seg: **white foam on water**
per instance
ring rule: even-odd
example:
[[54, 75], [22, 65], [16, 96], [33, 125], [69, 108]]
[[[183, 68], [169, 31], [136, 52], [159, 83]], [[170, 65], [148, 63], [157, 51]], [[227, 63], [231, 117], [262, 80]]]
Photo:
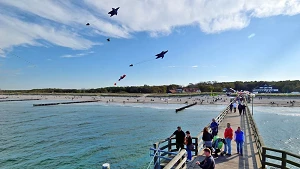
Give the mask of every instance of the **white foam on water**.
[[276, 115], [285, 116], [289, 116], [300, 117], [300, 114], [298, 113], [276, 113]]

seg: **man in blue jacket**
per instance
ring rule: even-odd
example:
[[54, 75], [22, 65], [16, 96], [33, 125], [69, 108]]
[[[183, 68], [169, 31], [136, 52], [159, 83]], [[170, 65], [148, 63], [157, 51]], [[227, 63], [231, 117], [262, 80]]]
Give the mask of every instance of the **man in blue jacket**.
[[219, 124], [214, 120], [216, 119], [212, 119], [212, 123], [210, 125], [210, 129], [211, 127], [213, 137], [217, 135], [218, 135], [218, 128]]
[[245, 138], [244, 133], [239, 126], [236, 132], [235, 130], [235, 139], [237, 146], [237, 153], [241, 155], [242, 157], [243, 155], [243, 145]]

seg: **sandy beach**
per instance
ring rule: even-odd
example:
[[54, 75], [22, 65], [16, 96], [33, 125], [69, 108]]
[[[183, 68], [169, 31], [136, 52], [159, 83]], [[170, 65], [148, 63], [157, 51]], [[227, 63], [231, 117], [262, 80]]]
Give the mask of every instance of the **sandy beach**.
[[[97, 100], [104, 103], [124, 103], [122, 104], [131, 103], [137, 103], [141, 104], [145, 103], [166, 104], [190, 104], [195, 102], [199, 105], [214, 105], [212, 104], [221, 105], [227, 105], [230, 101], [230, 97], [225, 95], [215, 96], [204, 96], [182, 97], [151, 97], [151, 95], [145, 94], [143, 96], [137, 97], [112, 96], [85, 96], [63, 95], [0, 95], [0, 100], [12, 100], [27, 99], [31, 99], [50, 100], [54, 102], [57, 101], [84, 101]], [[258, 96], [254, 98], [254, 106], [258, 106], [289, 107], [300, 107], [300, 97], [260, 97]]]

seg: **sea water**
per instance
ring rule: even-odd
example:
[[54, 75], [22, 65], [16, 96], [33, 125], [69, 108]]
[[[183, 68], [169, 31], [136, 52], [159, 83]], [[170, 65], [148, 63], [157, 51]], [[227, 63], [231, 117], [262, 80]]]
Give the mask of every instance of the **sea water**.
[[176, 130], [177, 126], [181, 126], [184, 131], [190, 130], [192, 136], [196, 136], [209, 122], [225, 108], [225, 106], [195, 106], [179, 113], [175, 113], [175, 109], [183, 105], [159, 104], [115, 104], [93, 103], [65, 105], [38, 107], [33, 107], [32, 104], [45, 103], [45, 101], [30, 101], [28, 102], [6, 102], [0, 103], [0, 168], [45, 168], [49, 169], [54, 168], [101, 168], [103, 163], [110, 163], [112, 168], [136, 169], [141, 168], [146, 168], [151, 160], [149, 153], [149, 149], [155, 142], [168, 137]]
[[[267, 147], [278, 149], [287, 151], [300, 156], [300, 107], [254, 107], [254, 118], [264, 142]], [[289, 158], [289, 160], [294, 161], [300, 163], [300, 160], [296, 160], [295, 158]], [[271, 155], [281, 156], [276, 153]], [[279, 164], [281, 163], [276, 163]]]
[[[149, 148], [157, 141], [169, 137], [175, 130], [179, 124], [185, 132], [190, 129], [192, 136], [196, 136], [209, 121], [221, 112], [226, 107], [222, 105], [195, 106], [175, 114], [175, 109], [183, 105], [169, 104], [115, 104], [93, 103], [39, 107], [33, 107], [32, 104], [50, 102], [54, 101], [31, 101], [29, 102], [6, 102], [0, 103], [0, 168], [45, 168], [49, 169], [54, 168], [101, 168], [102, 164], [107, 162], [111, 164], [111, 168], [129, 168], [133, 169], [146, 168], [151, 160], [149, 153]], [[300, 134], [299, 130], [300, 126], [300, 108], [272, 107], [254, 107], [254, 116], [260, 132], [267, 146], [280, 149], [286, 150], [296, 154], [300, 154]]]

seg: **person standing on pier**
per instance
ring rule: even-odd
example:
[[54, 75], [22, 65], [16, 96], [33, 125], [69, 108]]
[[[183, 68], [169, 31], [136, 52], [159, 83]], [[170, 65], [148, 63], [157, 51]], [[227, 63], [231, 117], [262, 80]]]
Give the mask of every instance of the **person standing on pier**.
[[203, 169], [215, 169], [215, 163], [214, 159], [211, 155], [211, 150], [207, 148], [204, 149], [205, 159], [201, 162], [197, 161], [196, 164], [200, 166]]
[[214, 120], [216, 119], [212, 119], [212, 124], [211, 122], [210, 127], [212, 131], [212, 135], [213, 137], [217, 135], [218, 135], [218, 128], [219, 124]]
[[237, 105], [236, 100], [233, 104], [234, 113], [236, 113]]
[[242, 112], [242, 108], [243, 110], [242, 104], [239, 104], [238, 107], [239, 113], [241, 116]]
[[233, 103], [230, 103], [229, 109], [230, 107], [230, 111], [232, 114], [233, 104]]
[[242, 106], [242, 111], [244, 115], [246, 112], [246, 105], [244, 103]]
[[179, 150], [180, 149], [184, 149], [185, 133], [182, 131], [180, 126], [178, 126], [177, 129], [169, 138], [170, 139], [174, 136], [176, 136], [176, 148], [178, 152]]
[[187, 156], [188, 161], [191, 161], [192, 159], [192, 152], [191, 152], [194, 148], [192, 141], [192, 139], [189, 131], [186, 131], [186, 135], [185, 142], [186, 146]]
[[241, 155], [242, 157], [243, 155], [243, 144], [245, 139], [244, 138], [244, 133], [239, 126], [236, 132], [235, 130], [235, 137], [234, 141], [235, 139], [237, 146], [237, 153]]
[[231, 156], [231, 141], [233, 138], [233, 130], [230, 125], [230, 123], [227, 123], [227, 128], [225, 129], [224, 136], [226, 144], [225, 143], [224, 153], [227, 155]]
[[203, 140], [205, 146], [211, 150], [212, 150], [212, 143], [213, 137], [211, 133], [209, 133], [208, 127], [205, 127], [203, 130], [202, 140]]

